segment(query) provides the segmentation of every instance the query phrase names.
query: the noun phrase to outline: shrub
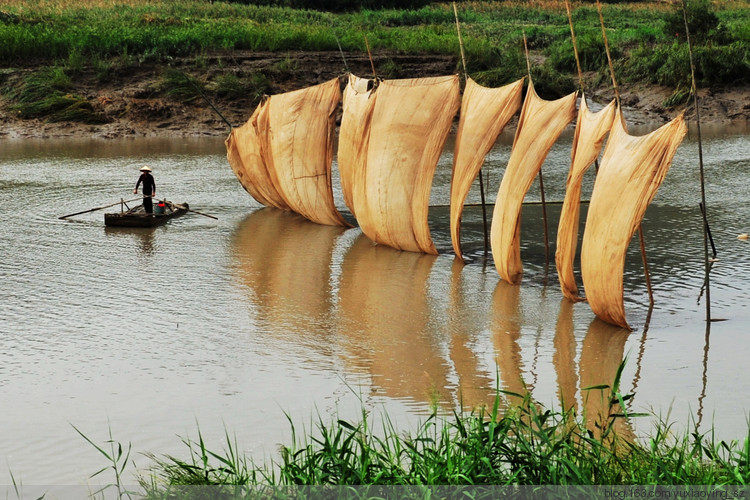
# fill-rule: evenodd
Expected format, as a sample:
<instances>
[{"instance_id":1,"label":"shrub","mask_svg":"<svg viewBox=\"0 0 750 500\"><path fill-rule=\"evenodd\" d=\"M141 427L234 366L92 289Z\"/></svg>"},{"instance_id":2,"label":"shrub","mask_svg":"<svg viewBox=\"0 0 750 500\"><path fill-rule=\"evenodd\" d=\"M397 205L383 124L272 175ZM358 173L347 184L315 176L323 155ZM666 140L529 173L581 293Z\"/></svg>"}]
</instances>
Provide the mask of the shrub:
<instances>
[{"instance_id":1,"label":"shrub","mask_svg":"<svg viewBox=\"0 0 750 500\"><path fill-rule=\"evenodd\" d=\"M681 40L686 40L685 25L685 13L687 14L687 18L691 39L696 43L704 43L708 38L711 31L716 29L719 25L719 19L713 11L709 0L692 0L686 3L686 8L684 13L683 10L682 1L677 3L674 10L665 17L665 32L667 36L676 37Z\"/></svg>"}]
</instances>

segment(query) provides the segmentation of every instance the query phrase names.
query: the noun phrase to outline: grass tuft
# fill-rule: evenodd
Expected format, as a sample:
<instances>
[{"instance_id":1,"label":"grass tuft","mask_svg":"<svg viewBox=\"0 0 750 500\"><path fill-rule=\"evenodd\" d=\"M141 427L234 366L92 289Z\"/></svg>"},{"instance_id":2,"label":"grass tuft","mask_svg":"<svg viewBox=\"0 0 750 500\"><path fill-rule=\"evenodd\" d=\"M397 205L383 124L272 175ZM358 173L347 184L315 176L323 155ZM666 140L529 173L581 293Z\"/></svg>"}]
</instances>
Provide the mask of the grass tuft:
<instances>
[{"instance_id":1,"label":"grass tuft","mask_svg":"<svg viewBox=\"0 0 750 500\"><path fill-rule=\"evenodd\" d=\"M70 78L61 67L51 67L40 70L29 75L20 89L12 90L7 94L13 103L9 108L24 118L45 118L48 122L73 121L88 123L102 123L106 121L102 115L94 110L93 106L84 98L70 92L73 86Z\"/></svg>"}]
</instances>

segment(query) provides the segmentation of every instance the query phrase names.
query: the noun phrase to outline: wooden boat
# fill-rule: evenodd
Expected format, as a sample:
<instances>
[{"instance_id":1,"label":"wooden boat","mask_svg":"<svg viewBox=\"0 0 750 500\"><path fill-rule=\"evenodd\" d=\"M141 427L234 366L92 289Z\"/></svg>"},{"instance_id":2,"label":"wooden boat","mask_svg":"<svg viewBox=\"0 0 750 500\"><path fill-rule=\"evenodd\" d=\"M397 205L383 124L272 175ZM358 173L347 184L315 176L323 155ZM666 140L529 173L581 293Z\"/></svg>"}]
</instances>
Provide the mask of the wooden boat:
<instances>
[{"instance_id":1,"label":"wooden boat","mask_svg":"<svg viewBox=\"0 0 750 500\"><path fill-rule=\"evenodd\" d=\"M119 213L104 213L105 226L134 227L154 227L165 223L169 220L184 214L190 209L187 203L158 202L154 204L154 214L147 214L142 204Z\"/></svg>"}]
</instances>

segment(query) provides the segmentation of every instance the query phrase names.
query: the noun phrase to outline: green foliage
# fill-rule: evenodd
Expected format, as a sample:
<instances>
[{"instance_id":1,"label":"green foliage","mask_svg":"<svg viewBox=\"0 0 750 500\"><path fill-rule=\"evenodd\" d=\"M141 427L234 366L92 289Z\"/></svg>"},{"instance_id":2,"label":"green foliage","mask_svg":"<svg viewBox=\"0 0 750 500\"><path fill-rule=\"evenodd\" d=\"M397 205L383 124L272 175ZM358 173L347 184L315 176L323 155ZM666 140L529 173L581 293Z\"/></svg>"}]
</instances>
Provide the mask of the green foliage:
<instances>
[{"instance_id":1,"label":"green foliage","mask_svg":"<svg viewBox=\"0 0 750 500\"><path fill-rule=\"evenodd\" d=\"M686 44L675 42L669 46L653 48L642 47L634 51L625 68L626 78L630 81L646 81L674 88L681 91L691 88L690 60L689 50ZM750 43L737 42L727 46L699 46L694 48L693 58L696 70L696 79L699 86L717 86L750 81Z\"/></svg>"},{"instance_id":2,"label":"green foliage","mask_svg":"<svg viewBox=\"0 0 750 500\"><path fill-rule=\"evenodd\" d=\"M0 19L0 64L8 67L43 64L65 68L66 75L76 77L93 73L98 82L105 83L118 73L147 62L174 67L176 57L193 57L199 66L207 54L237 50L286 52L301 51L339 51L363 53L365 34L374 53L389 54L440 54L455 57L455 71L462 72L452 4L445 2L428 3L420 0L390 3L349 0L331 0L307 5L308 0L279 0L236 2L189 0L178 2L131 0L111 5L51 1L47 2L4 5ZM478 82L495 87L525 76L524 33L531 51L533 77L539 91L549 98L560 97L577 86L576 67L566 12L559 2L512 2L466 1L457 3L468 72ZM602 4L607 36L619 79L663 84L683 93L690 85L690 68L684 38L673 34L685 29L678 3L668 8L661 2L609 2ZM750 9L726 7L704 0L688 0L697 81L702 87L750 82ZM602 75L608 72L597 7L589 0L575 4L572 14L583 71ZM208 85L220 96L231 97L247 91L258 97L269 90L268 78L299 77L292 55L287 62L263 69L263 74L220 78ZM23 116L45 116L64 108L79 109L81 119L99 119L79 97L77 105L65 97L73 87L60 95L42 94L34 106L12 101ZM191 101L200 95L201 84L167 72L159 89L178 100ZM390 78L411 76L391 60L378 69L379 75Z\"/></svg>"},{"instance_id":3,"label":"green foliage","mask_svg":"<svg viewBox=\"0 0 750 500\"><path fill-rule=\"evenodd\" d=\"M378 68L380 76L387 79L393 79L400 78L404 76L402 68L391 58L387 58L386 60L380 63Z\"/></svg>"},{"instance_id":4,"label":"green foliage","mask_svg":"<svg viewBox=\"0 0 750 500\"><path fill-rule=\"evenodd\" d=\"M182 71L172 68L167 68L163 73L158 89L167 95L181 102L189 102L202 97L203 93L203 85L198 79Z\"/></svg>"},{"instance_id":5,"label":"green foliage","mask_svg":"<svg viewBox=\"0 0 750 500\"><path fill-rule=\"evenodd\" d=\"M231 73L220 75L216 78L213 90L216 95L220 97L231 98L242 98L249 97L254 101L258 101L265 94L270 93L270 84L267 77L261 72L254 72L248 77L241 76Z\"/></svg>"},{"instance_id":6,"label":"green foliage","mask_svg":"<svg viewBox=\"0 0 750 500\"><path fill-rule=\"evenodd\" d=\"M573 409L562 411L550 410L533 401L528 393L523 395L499 391L493 407L441 417L435 411L411 433L401 433L385 414L377 427L363 406L358 423L336 418L326 422L318 416L312 435L305 431L299 436L295 425L287 414L292 432L292 444L281 447L279 462L259 467L240 455L236 443L227 437L223 453L208 450L199 432L198 443L184 440L189 450L189 459L151 456L155 464L150 477L140 477L147 498L206 498L207 490L193 487L217 485L221 494L243 496L251 492L296 491L283 489L289 486L328 486L327 493L336 492L335 486L364 485L711 485L744 484L750 477L750 439L729 443L696 432L679 437L668 423L657 422L654 436L640 443L629 429L631 419L644 415L630 413L626 406L632 396L620 394L619 384L623 363L612 384L586 388L583 398L603 402L602 414L579 417ZM501 416L500 409L506 400L515 402Z\"/></svg>"},{"instance_id":7,"label":"green foliage","mask_svg":"<svg viewBox=\"0 0 750 500\"><path fill-rule=\"evenodd\" d=\"M305 9L335 12L339 12L352 11L366 9L390 9L394 8L403 9L417 9L431 3L431 0L232 0L236 3L285 7L296 9Z\"/></svg>"},{"instance_id":8,"label":"green foliage","mask_svg":"<svg viewBox=\"0 0 750 500\"><path fill-rule=\"evenodd\" d=\"M678 2L672 12L667 15L665 19L665 32L667 36L675 37L682 40L686 40L685 21L686 15L691 40L699 44L704 43L708 40L710 35L719 25L719 18L712 10L710 0L688 0L684 12L682 2Z\"/></svg>"},{"instance_id":9,"label":"green foliage","mask_svg":"<svg viewBox=\"0 0 750 500\"><path fill-rule=\"evenodd\" d=\"M554 70L550 64L532 66L531 73L535 88L539 96L546 99L555 99L575 91L578 87L576 79L572 78L568 73L562 74Z\"/></svg>"},{"instance_id":10,"label":"green foliage","mask_svg":"<svg viewBox=\"0 0 750 500\"><path fill-rule=\"evenodd\" d=\"M241 79L237 75L229 73L218 76L215 80L215 86L214 91L217 96L235 98L244 97L245 91L245 86Z\"/></svg>"},{"instance_id":11,"label":"green foliage","mask_svg":"<svg viewBox=\"0 0 750 500\"><path fill-rule=\"evenodd\" d=\"M750 82L750 42L736 42L725 46L716 46L712 45L696 48L694 56L696 67L697 77L702 84L708 86Z\"/></svg>"},{"instance_id":12,"label":"green foliage","mask_svg":"<svg viewBox=\"0 0 750 500\"><path fill-rule=\"evenodd\" d=\"M109 439L106 440L103 446L99 445L73 425L74 430L101 454L108 461L108 466L104 467L89 477L93 478L109 470L112 472L115 481L103 487L99 490L93 493L93 497L100 494L104 497L103 491L114 487L117 491L117 498L133 498L130 496L136 492L128 491L123 482L123 475L126 469L131 462L131 453L132 447L129 443L125 451L121 443L113 439L111 428L109 430ZM109 448L108 452L105 448Z\"/></svg>"},{"instance_id":13,"label":"green foliage","mask_svg":"<svg viewBox=\"0 0 750 500\"><path fill-rule=\"evenodd\" d=\"M22 88L8 92L9 99L13 103L10 107L11 111L17 112L22 118L44 118L49 122L72 121L87 123L101 123L105 121L103 117L94 110L92 105L84 98L70 92L72 88L72 80L61 67L49 67L28 75Z\"/></svg>"}]
</instances>

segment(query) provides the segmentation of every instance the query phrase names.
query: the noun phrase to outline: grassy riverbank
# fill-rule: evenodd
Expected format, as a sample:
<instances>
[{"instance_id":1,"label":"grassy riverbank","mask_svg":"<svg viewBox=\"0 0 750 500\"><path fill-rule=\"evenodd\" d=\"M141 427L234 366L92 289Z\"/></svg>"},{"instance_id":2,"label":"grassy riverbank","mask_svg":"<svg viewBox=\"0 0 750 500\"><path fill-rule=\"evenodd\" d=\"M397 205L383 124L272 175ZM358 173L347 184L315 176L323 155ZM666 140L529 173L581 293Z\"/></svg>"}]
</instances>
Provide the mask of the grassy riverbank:
<instances>
[{"instance_id":1,"label":"grassy riverbank","mask_svg":"<svg viewBox=\"0 0 750 500\"><path fill-rule=\"evenodd\" d=\"M120 0L38 0L34 2L7 1L0 4L0 62L6 69L0 71L1 108L12 118L107 124L131 115L134 120L154 120L189 102L197 106L202 94L225 107L242 109L245 116L263 95L305 86L350 70L363 74L371 74L366 43L371 47L378 76L389 78L462 72L452 3L437 2L415 10L365 10L339 13L201 0L172 1ZM523 77L527 71L523 42L524 33L531 53L531 72L539 94L550 99L577 89L576 65L565 6L561 0L531 1L495 2L466 1L458 3L469 76L491 87ZM665 1L603 4L603 17L618 79L622 86L657 85L670 89L662 105L667 107L684 105L689 98L690 71L681 10ZM715 90L750 84L750 12L745 1L688 1L694 44L698 85ZM611 88L597 8L591 2L573 2L573 18L587 91ZM127 79L139 74L145 81L134 89ZM332 54L312 61L300 55L311 53ZM142 105L144 99L160 99L156 104Z\"/></svg>"},{"instance_id":2,"label":"grassy riverbank","mask_svg":"<svg viewBox=\"0 0 750 500\"><path fill-rule=\"evenodd\" d=\"M750 433L740 442L718 442L709 434L687 433L678 436L666 422L659 422L650 438L644 439L635 437L631 428L632 419L649 416L629 414L626 409L629 398L617 392L622 365L612 386L599 386L584 390L584 411L577 413L573 408L563 411L545 409L526 395L498 393L494 408L444 417L432 414L411 434L403 434L385 415L378 420L363 409L360 422L318 420L314 429L297 438L295 424L290 420L294 442L282 447L277 461L258 466L243 456L235 442L228 435L222 451L212 450L200 436L197 442L186 441L187 458L151 455L155 462L153 468L140 476L141 487L148 498L207 498L207 494L238 498L276 489L293 495L294 490L282 490L286 487L360 485L400 486L499 485L713 485L745 485L750 479ZM116 481L120 481L129 459L121 446L112 446L113 454L100 450L111 462ZM195 486L211 486L210 491Z\"/></svg>"}]
</instances>

